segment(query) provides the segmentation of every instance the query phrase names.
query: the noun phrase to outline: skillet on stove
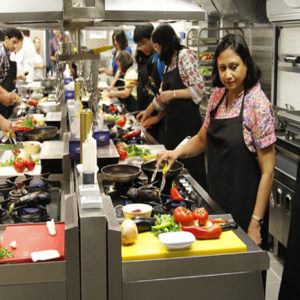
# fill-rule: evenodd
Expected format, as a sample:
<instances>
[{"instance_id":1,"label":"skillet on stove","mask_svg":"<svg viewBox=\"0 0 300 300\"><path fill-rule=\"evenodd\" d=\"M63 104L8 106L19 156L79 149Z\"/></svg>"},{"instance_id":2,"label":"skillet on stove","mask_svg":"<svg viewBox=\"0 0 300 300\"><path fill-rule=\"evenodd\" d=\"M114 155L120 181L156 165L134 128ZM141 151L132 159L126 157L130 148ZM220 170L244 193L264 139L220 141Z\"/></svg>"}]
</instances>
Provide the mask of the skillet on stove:
<instances>
[{"instance_id":1,"label":"skillet on stove","mask_svg":"<svg viewBox=\"0 0 300 300\"><path fill-rule=\"evenodd\" d=\"M141 171L140 167L131 165L121 164L113 164L105 166L101 169L101 173L103 174L104 179L110 181L123 183L132 181L138 177L140 175Z\"/></svg>"}]
</instances>

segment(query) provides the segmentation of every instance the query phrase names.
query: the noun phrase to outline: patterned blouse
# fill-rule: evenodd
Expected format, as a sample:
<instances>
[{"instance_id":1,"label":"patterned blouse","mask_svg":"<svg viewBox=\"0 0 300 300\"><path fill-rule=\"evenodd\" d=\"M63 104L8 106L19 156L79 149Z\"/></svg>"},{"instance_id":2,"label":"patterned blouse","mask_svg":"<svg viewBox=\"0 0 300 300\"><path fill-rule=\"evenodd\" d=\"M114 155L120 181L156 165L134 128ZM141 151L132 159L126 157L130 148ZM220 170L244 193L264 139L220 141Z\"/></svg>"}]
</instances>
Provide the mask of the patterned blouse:
<instances>
[{"instance_id":1,"label":"patterned blouse","mask_svg":"<svg viewBox=\"0 0 300 300\"><path fill-rule=\"evenodd\" d=\"M10 66L8 54L5 49L4 45L0 43L0 84L6 78L8 70L9 70Z\"/></svg>"},{"instance_id":2,"label":"patterned blouse","mask_svg":"<svg viewBox=\"0 0 300 300\"><path fill-rule=\"evenodd\" d=\"M276 141L275 130L275 119L271 104L262 90L260 85L258 82L254 87L250 89L246 95L244 100L243 123L243 134L245 143L251 152L256 152L257 149L263 149L271 145ZM235 98L228 111L226 111L226 101L223 101L216 111L215 116L216 119L224 119L236 117L240 114L241 105L244 93L242 92ZM204 124L205 128L208 129L210 121L210 112L217 106L225 91L225 87L221 88L215 88L210 98Z\"/></svg>"},{"instance_id":3,"label":"patterned blouse","mask_svg":"<svg viewBox=\"0 0 300 300\"><path fill-rule=\"evenodd\" d=\"M194 103L198 105L200 103L205 92L205 85L202 77L199 72L197 59L195 55L192 50L188 48L185 48L179 51L179 55L175 55L167 70L167 72L172 70L176 68L177 64L177 56L178 58L178 62L179 74L181 79L183 83L188 89Z\"/></svg>"}]
</instances>

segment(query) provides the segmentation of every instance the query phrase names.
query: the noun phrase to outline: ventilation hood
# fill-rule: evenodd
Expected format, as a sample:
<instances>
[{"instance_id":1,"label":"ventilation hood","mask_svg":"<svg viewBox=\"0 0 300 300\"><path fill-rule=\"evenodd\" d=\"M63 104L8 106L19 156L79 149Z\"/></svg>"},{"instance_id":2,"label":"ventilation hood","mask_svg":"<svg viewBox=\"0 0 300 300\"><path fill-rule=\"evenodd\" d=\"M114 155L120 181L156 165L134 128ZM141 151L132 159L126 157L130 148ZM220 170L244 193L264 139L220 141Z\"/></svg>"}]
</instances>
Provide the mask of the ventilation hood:
<instances>
[{"instance_id":1,"label":"ventilation hood","mask_svg":"<svg viewBox=\"0 0 300 300\"><path fill-rule=\"evenodd\" d=\"M198 2L202 2L205 10L208 2L211 2L209 6L215 8L223 19L228 20L234 22L240 22L263 23L269 23L266 14L266 0L202 0L198 0Z\"/></svg>"},{"instance_id":2,"label":"ventilation hood","mask_svg":"<svg viewBox=\"0 0 300 300\"><path fill-rule=\"evenodd\" d=\"M300 19L300 0L267 0L267 13L268 17L271 22L283 22L292 23L296 22L299 23Z\"/></svg>"},{"instance_id":3,"label":"ventilation hood","mask_svg":"<svg viewBox=\"0 0 300 300\"><path fill-rule=\"evenodd\" d=\"M202 21L206 20L206 13L199 4L192 0L85 0L86 7L75 7L74 3L81 1L76 0L53 0L49 1L33 0L22 0L16 5L15 1L0 0L0 23L24 26L34 25L37 28L39 23L43 27L52 27L52 24L74 24L83 27L87 24L91 27L93 24L110 23L122 24L138 22L181 20Z\"/></svg>"}]
</instances>

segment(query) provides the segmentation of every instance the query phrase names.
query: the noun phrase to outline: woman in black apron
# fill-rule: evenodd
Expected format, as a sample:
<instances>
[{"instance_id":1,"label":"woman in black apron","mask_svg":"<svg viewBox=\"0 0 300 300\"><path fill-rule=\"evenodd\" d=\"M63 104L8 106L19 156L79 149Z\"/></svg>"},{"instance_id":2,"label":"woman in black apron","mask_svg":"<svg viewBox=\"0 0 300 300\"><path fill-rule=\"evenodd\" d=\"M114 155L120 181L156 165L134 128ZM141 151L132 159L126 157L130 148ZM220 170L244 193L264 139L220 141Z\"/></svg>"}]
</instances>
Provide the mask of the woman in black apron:
<instances>
[{"instance_id":1,"label":"woman in black apron","mask_svg":"<svg viewBox=\"0 0 300 300\"><path fill-rule=\"evenodd\" d=\"M246 43L240 35L226 35L216 49L213 70L213 83L215 88L210 98L205 123L197 134L185 145L173 151L166 151L159 155L158 164L165 158L171 163L177 158L192 157L207 150L208 172L208 191L210 195L227 213L231 213L233 217L255 243L266 249L267 243L267 209L273 181L273 175L275 163L275 151L274 144L276 139L274 128L274 117L270 103L260 88L258 81L261 75L260 71L252 59ZM254 148L253 152L249 150L250 145ZM220 118L215 118L218 111ZM253 119L246 119L253 115ZM224 113L225 117L221 117Z\"/></svg>"},{"instance_id":2,"label":"woman in black apron","mask_svg":"<svg viewBox=\"0 0 300 300\"><path fill-rule=\"evenodd\" d=\"M12 92L15 88L15 84L17 72L16 62L9 60L10 67L9 68L7 72L7 75L1 84L2 87L9 92ZM9 118L11 115L13 111L15 105L7 106L6 106L1 103L0 104L0 114L6 118Z\"/></svg>"}]
</instances>

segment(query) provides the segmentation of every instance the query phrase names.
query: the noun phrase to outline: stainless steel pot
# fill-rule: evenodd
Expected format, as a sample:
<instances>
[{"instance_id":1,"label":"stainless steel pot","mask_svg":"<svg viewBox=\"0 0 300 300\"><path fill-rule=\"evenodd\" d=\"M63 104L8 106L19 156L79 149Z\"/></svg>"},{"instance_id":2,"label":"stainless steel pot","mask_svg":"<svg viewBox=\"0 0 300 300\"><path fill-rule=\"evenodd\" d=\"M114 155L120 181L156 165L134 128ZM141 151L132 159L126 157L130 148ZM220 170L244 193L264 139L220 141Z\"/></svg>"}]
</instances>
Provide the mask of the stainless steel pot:
<instances>
[{"instance_id":1,"label":"stainless steel pot","mask_svg":"<svg viewBox=\"0 0 300 300\"><path fill-rule=\"evenodd\" d=\"M141 169L139 167L131 165L119 164L111 164L113 165L108 165L104 167L100 170L103 175L104 179L110 181L123 183L132 181L138 177L141 173Z\"/></svg>"}]
</instances>

